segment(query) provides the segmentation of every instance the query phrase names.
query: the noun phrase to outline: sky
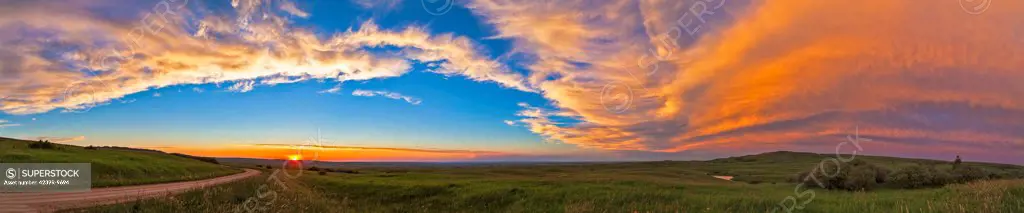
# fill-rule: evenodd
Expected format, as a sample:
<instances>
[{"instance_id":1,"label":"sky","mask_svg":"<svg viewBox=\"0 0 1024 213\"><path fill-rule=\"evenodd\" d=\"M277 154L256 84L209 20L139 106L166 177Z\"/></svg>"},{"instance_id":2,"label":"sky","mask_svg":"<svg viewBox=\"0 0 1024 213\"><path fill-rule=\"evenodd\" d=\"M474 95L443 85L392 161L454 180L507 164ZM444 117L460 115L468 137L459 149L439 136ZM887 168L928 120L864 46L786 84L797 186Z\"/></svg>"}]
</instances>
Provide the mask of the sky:
<instances>
[{"instance_id":1,"label":"sky","mask_svg":"<svg viewBox=\"0 0 1024 213\"><path fill-rule=\"evenodd\" d=\"M297 152L307 159L339 161L588 161L699 160L783 150L946 159L961 155L965 160L1024 164L1024 18L1024 1L966 0L921 1L717 0L575 0L553 1L509 0L232 0L120 1L102 0L35 1L4 0L0 14L0 136L81 145L123 146L219 157L283 158Z\"/></svg>"}]
</instances>

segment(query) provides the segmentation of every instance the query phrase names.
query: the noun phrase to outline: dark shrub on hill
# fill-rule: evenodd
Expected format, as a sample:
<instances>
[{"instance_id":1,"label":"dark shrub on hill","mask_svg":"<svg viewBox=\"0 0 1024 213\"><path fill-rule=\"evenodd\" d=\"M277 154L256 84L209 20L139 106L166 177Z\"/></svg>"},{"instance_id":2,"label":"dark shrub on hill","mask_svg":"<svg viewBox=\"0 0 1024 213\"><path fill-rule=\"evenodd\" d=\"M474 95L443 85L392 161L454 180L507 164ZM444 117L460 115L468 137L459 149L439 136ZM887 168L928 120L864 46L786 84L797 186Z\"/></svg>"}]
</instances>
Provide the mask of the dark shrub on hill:
<instances>
[{"instance_id":1,"label":"dark shrub on hill","mask_svg":"<svg viewBox=\"0 0 1024 213\"><path fill-rule=\"evenodd\" d=\"M351 174L359 174L359 172L355 170L338 169L334 170L337 172Z\"/></svg>"},{"instance_id":2,"label":"dark shrub on hill","mask_svg":"<svg viewBox=\"0 0 1024 213\"><path fill-rule=\"evenodd\" d=\"M952 178L954 182L959 183L964 183L972 181L990 178L994 175L994 173L990 173L983 169L976 167L969 166L965 165L961 165L952 171Z\"/></svg>"},{"instance_id":3,"label":"dark shrub on hill","mask_svg":"<svg viewBox=\"0 0 1024 213\"><path fill-rule=\"evenodd\" d=\"M327 175L327 172L325 171L319 171L318 174L321 175Z\"/></svg>"},{"instance_id":4,"label":"dark shrub on hill","mask_svg":"<svg viewBox=\"0 0 1024 213\"><path fill-rule=\"evenodd\" d=\"M29 148L34 149L57 149L57 147L55 144L48 141L44 141L40 140L40 141L30 143L29 146Z\"/></svg>"},{"instance_id":5,"label":"dark shrub on hill","mask_svg":"<svg viewBox=\"0 0 1024 213\"><path fill-rule=\"evenodd\" d=\"M899 170L890 175L888 181L893 185L897 187L909 189L932 187L940 187L952 182L957 178L945 171L940 170L933 166L913 165L915 166L909 166Z\"/></svg>"},{"instance_id":6,"label":"dark shrub on hill","mask_svg":"<svg viewBox=\"0 0 1024 213\"><path fill-rule=\"evenodd\" d=\"M852 169L847 173L845 179L841 188L848 190L861 190L859 191L869 190L873 189L879 183L876 181L877 169L873 168L869 166L852 166L848 168Z\"/></svg>"},{"instance_id":7,"label":"dark shrub on hill","mask_svg":"<svg viewBox=\"0 0 1024 213\"><path fill-rule=\"evenodd\" d=\"M311 167L307 170L314 171L321 171L321 169L315 166Z\"/></svg>"},{"instance_id":8,"label":"dark shrub on hill","mask_svg":"<svg viewBox=\"0 0 1024 213\"><path fill-rule=\"evenodd\" d=\"M891 170L886 168L880 167L876 167L875 176L875 182L878 183L886 183L888 177L892 172Z\"/></svg>"},{"instance_id":9,"label":"dark shrub on hill","mask_svg":"<svg viewBox=\"0 0 1024 213\"><path fill-rule=\"evenodd\" d=\"M219 162L215 159L217 158L207 157L193 156L184 154L176 153L172 153L172 155L193 159L201 161L215 164L219 164Z\"/></svg>"},{"instance_id":10,"label":"dark shrub on hill","mask_svg":"<svg viewBox=\"0 0 1024 213\"><path fill-rule=\"evenodd\" d=\"M826 189L845 190L855 191L856 190L870 190L874 188L879 184L885 182L884 175L888 174L890 170L859 160L854 160L849 162L838 165L831 163L824 163L819 165L813 172L803 172L795 176L795 181L811 186L821 187Z\"/></svg>"}]
</instances>

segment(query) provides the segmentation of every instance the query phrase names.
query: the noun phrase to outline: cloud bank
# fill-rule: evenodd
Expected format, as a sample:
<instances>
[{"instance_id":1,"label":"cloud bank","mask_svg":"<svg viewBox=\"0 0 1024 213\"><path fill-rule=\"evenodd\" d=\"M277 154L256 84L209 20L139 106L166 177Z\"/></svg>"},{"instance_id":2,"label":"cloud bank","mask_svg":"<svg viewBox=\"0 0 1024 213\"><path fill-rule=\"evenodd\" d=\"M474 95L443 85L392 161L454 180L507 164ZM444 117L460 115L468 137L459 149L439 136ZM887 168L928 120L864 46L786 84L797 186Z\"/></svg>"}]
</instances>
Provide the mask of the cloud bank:
<instances>
[{"instance_id":1,"label":"cloud bank","mask_svg":"<svg viewBox=\"0 0 1024 213\"><path fill-rule=\"evenodd\" d=\"M877 153L922 153L948 157L956 152L1003 161L1024 160L1017 154L1024 149L1024 86L1018 82L1023 79L1024 19L1014 15L1024 12L1023 2L999 2L978 16L968 13L955 1L922 2L906 0L875 2L811 1L729 1L725 0L649 1L550 1L478 0L468 5L500 30L498 37L516 39L517 52L537 59L526 64L533 69L527 79L539 87L555 107L545 108L524 105L520 120L534 132L556 141L602 149L674 152L697 149L746 151L795 150L828 151L859 126L861 136L875 139L865 149ZM567 118L581 122L565 123Z\"/></svg>"}]
</instances>

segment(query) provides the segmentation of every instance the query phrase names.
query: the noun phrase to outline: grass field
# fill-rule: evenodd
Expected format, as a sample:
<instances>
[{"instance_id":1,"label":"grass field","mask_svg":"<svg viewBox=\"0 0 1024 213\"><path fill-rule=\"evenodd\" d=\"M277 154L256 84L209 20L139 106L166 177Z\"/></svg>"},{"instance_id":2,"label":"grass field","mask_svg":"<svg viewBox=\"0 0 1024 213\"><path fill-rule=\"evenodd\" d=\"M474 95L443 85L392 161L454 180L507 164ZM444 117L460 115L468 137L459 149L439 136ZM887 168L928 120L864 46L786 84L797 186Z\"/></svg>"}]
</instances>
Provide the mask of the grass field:
<instances>
[{"instance_id":1,"label":"grass field","mask_svg":"<svg viewBox=\"0 0 1024 213\"><path fill-rule=\"evenodd\" d=\"M149 212L223 212L240 208L246 199L261 193L266 197L270 191L276 201L267 203L265 212L655 212L770 212L789 196L794 196L795 184L773 179L817 164L823 158L814 154L781 152L701 162L695 161L680 162L590 163L449 166L443 167L398 167L360 168L357 174L331 172L321 175L315 172L307 172L299 178L288 182L287 190L260 178L179 196L87 209L86 212L131 212L134 208ZM865 192L831 191L823 189L810 189L814 195L801 197L800 202L807 202L804 208L796 212L1024 212L1024 179L1006 179L980 181L937 188L910 190L886 188ZM729 173L764 178L759 184L721 180L708 176L710 172ZM893 167L939 161L879 157L866 158ZM1021 171L1021 166L971 163L975 165L1010 173Z\"/></svg>"},{"instance_id":2,"label":"grass field","mask_svg":"<svg viewBox=\"0 0 1024 213\"><path fill-rule=\"evenodd\" d=\"M29 147L32 141L28 141L5 138L0 138L0 162L5 163L91 163L93 187L120 186L202 179L241 172L241 170L230 167L163 153L109 149L87 149L83 147L58 144L54 144L54 149L38 149Z\"/></svg>"}]
</instances>

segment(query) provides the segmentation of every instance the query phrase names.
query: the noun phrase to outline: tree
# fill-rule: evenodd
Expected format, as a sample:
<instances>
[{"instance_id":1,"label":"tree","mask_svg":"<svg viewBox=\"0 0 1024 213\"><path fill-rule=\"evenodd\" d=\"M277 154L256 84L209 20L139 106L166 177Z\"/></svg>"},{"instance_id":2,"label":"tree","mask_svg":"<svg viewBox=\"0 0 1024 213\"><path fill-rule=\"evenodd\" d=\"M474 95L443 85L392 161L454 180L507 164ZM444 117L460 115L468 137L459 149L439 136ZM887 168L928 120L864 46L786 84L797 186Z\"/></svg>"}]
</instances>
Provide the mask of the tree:
<instances>
[{"instance_id":1,"label":"tree","mask_svg":"<svg viewBox=\"0 0 1024 213\"><path fill-rule=\"evenodd\" d=\"M962 161L959 155L957 155L955 161L953 163L953 167L954 169L958 168L958 167L962 162Z\"/></svg>"}]
</instances>

